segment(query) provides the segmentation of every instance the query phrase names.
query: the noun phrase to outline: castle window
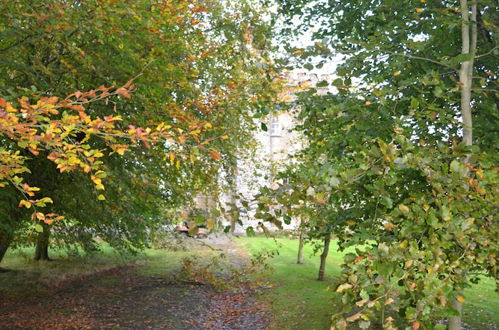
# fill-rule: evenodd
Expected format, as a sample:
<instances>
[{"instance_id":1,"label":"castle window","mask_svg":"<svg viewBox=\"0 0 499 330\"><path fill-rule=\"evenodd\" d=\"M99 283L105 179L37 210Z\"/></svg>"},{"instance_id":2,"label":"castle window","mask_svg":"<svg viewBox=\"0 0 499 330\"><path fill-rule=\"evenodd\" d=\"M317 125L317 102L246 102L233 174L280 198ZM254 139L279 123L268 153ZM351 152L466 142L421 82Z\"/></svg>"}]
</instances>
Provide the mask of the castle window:
<instances>
[{"instance_id":1,"label":"castle window","mask_svg":"<svg viewBox=\"0 0 499 330\"><path fill-rule=\"evenodd\" d=\"M273 117L271 118L270 127L270 135L273 136L280 136L281 134L280 123L279 125L278 117Z\"/></svg>"}]
</instances>

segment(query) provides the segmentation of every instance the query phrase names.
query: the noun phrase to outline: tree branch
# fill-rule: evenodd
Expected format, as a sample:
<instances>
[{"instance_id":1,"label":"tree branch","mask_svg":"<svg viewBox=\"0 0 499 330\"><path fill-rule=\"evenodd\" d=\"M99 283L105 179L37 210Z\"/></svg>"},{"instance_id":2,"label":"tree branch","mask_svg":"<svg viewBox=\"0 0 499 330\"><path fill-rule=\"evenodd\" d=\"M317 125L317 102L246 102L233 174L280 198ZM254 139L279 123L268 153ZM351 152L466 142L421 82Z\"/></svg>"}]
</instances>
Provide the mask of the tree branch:
<instances>
[{"instance_id":1,"label":"tree branch","mask_svg":"<svg viewBox=\"0 0 499 330\"><path fill-rule=\"evenodd\" d=\"M492 48L492 49L485 53L477 56L475 56L475 58L479 58L490 55L493 52L498 49L499 49L499 46L496 45L496 46Z\"/></svg>"},{"instance_id":2,"label":"tree branch","mask_svg":"<svg viewBox=\"0 0 499 330\"><path fill-rule=\"evenodd\" d=\"M425 61L428 62L440 65L450 69L454 71L452 72L457 72L458 70L449 65L446 64L433 59L417 56L407 54L399 53L393 53L389 52L389 54L396 56L400 56L412 59Z\"/></svg>"}]
</instances>

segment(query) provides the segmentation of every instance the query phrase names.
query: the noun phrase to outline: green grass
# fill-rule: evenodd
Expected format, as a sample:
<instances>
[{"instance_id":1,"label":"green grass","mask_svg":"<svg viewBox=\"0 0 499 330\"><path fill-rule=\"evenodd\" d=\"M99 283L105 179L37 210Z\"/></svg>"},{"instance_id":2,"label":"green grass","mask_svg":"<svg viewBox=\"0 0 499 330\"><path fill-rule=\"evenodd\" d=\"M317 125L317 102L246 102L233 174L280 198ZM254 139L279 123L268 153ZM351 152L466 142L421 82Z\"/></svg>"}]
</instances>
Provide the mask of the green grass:
<instances>
[{"instance_id":1,"label":"green grass","mask_svg":"<svg viewBox=\"0 0 499 330\"><path fill-rule=\"evenodd\" d=\"M482 278L482 280L477 284L465 290L464 295L466 300L464 306L464 321L474 329L496 329L499 325L499 295L495 288L496 288L494 280L490 278Z\"/></svg>"},{"instance_id":2,"label":"green grass","mask_svg":"<svg viewBox=\"0 0 499 330\"><path fill-rule=\"evenodd\" d=\"M333 293L327 290L329 286L334 287L340 270L339 266L343 254L336 251L337 245L332 242L326 271L328 281L322 282L316 281L319 264L319 255L313 255L313 247L309 244L305 245L303 266L296 264L296 257L298 245L298 240L287 239L283 238L271 239L263 237L246 237L237 239L237 243L244 247L248 252L253 254L265 249L279 251L279 255L270 260L269 264L274 268L274 272L270 280L274 287L265 292L262 296L269 304L275 317L272 327L276 329L330 329L330 314L335 310L332 299ZM464 320L471 328L476 330L495 329L499 323L499 295L495 290L495 284L493 280L487 278L465 291Z\"/></svg>"},{"instance_id":3,"label":"green grass","mask_svg":"<svg viewBox=\"0 0 499 330\"><path fill-rule=\"evenodd\" d=\"M335 310L332 299L333 293L328 287L334 288L339 274L343 254L336 251L337 245L332 241L326 272L326 281L320 282L316 280L319 264L319 255L313 255L313 247L309 244L305 245L303 265L296 265L297 240L283 238L273 239L258 237L248 238L236 238L237 243L252 254L264 250L278 250L279 254L269 261L274 271L269 279L273 287L262 292L262 296L268 303L274 316L272 327L276 329L329 329L330 314ZM216 252L198 247L185 251L177 251L154 249L149 249L135 255L124 255L103 244L100 253L77 257L68 256L63 250L51 250L50 254L54 261L48 262L32 262L33 249L10 250L0 265L13 271L0 274L0 295L20 297L46 294L58 283L112 268L133 264L139 274L148 276L163 277L170 279L179 272L183 257L191 256L202 262L209 262ZM495 329L494 325L499 325L499 296L495 291L495 282L490 279L485 279L465 292L464 321L474 329ZM101 283L112 287L116 283Z\"/></svg>"},{"instance_id":4,"label":"green grass","mask_svg":"<svg viewBox=\"0 0 499 330\"><path fill-rule=\"evenodd\" d=\"M313 247L309 244L305 245L304 252L304 264L300 265L296 264L296 253L298 245L298 240L294 240L279 238L274 240L263 237L255 237L251 238L240 238L235 241L251 253L256 253L264 249L271 250L278 249L279 254L269 261L270 265L274 268L274 272L270 280L274 287L261 295L269 304L274 315L274 320L272 326L275 329L329 329L332 292L327 290L328 286L334 285L340 270L339 265L342 259L342 255L336 251L336 245L332 244L326 271L326 281L322 282L317 281L319 262L319 255L313 256Z\"/></svg>"}]
</instances>

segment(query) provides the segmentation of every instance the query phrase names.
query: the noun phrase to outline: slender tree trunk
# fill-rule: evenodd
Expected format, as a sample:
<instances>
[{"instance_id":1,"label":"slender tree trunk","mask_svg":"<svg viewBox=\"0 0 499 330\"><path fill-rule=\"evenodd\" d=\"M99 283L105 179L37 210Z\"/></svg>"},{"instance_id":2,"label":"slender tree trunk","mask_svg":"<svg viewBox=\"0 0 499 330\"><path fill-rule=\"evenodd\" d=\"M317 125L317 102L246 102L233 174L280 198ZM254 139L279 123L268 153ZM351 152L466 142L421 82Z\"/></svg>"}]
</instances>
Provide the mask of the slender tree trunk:
<instances>
[{"instance_id":1,"label":"slender tree trunk","mask_svg":"<svg viewBox=\"0 0 499 330\"><path fill-rule=\"evenodd\" d=\"M462 317L461 318L462 312L462 307L463 309L462 303L457 300L453 300L453 308L458 311L460 315L458 316L452 317L449 319L448 328L450 330L459 330L461 329Z\"/></svg>"},{"instance_id":2,"label":"slender tree trunk","mask_svg":"<svg viewBox=\"0 0 499 330\"><path fill-rule=\"evenodd\" d=\"M49 239L50 235L50 229L49 225L43 223L42 228L43 226L43 231L38 234L38 235L35 252L34 260L38 260L36 261L43 260L47 261L50 260L50 259L48 255Z\"/></svg>"},{"instance_id":3,"label":"slender tree trunk","mask_svg":"<svg viewBox=\"0 0 499 330\"><path fill-rule=\"evenodd\" d=\"M331 238L331 234L327 233L326 237L324 239L324 246L323 251L320 257L320 266L319 270L318 279L320 281L324 281L325 277L325 273L326 263L330 245Z\"/></svg>"},{"instance_id":4,"label":"slender tree trunk","mask_svg":"<svg viewBox=\"0 0 499 330\"><path fill-rule=\"evenodd\" d=\"M304 230L300 229L299 242L297 258L297 264L303 264L303 254L304 240L304 236L303 231Z\"/></svg>"},{"instance_id":5,"label":"slender tree trunk","mask_svg":"<svg viewBox=\"0 0 499 330\"><path fill-rule=\"evenodd\" d=\"M236 229L237 221L239 219L240 213L239 215L239 210L237 207L237 200L235 197L238 193L238 186L237 182L238 174L238 168L237 166L238 162L236 158L235 163L231 168L232 176L230 183L231 187L231 201L234 206L234 209L232 213L231 222L231 231L232 235L234 233Z\"/></svg>"},{"instance_id":6,"label":"slender tree trunk","mask_svg":"<svg viewBox=\"0 0 499 330\"><path fill-rule=\"evenodd\" d=\"M5 255L11 242L11 234L10 236L7 232L1 231L0 232L0 264Z\"/></svg>"},{"instance_id":7,"label":"slender tree trunk","mask_svg":"<svg viewBox=\"0 0 499 330\"><path fill-rule=\"evenodd\" d=\"M234 216L231 217L230 226L231 226L230 228L230 232L232 235L235 231L236 227L236 221L234 217Z\"/></svg>"},{"instance_id":8,"label":"slender tree trunk","mask_svg":"<svg viewBox=\"0 0 499 330\"><path fill-rule=\"evenodd\" d=\"M474 59L472 58L463 62L462 61L459 73L459 77L461 88L461 112L463 123L463 140L467 146L472 146L472 121L471 102L472 80ZM477 7L476 0L472 0L472 6L471 20L469 16L469 8L467 0L461 0L462 36L462 47L461 54L470 54L474 56L476 52L477 36L476 18L477 16Z\"/></svg>"},{"instance_id":9,"label":"slender tree trunk","mask_svg":"<svg viewBox=\"0 0 499 330\"><path fill-rule=\"evenodd\" d=\"M467 146L471 146L473 142L472 109L472 82L474 59L473 57L467 61L462 62L459 73L459 77L461 89L461 112L463 124L463 141ZM476 24L477 16L477 0L471 0L471 19L469 13L469 6L467 0L460 0L461 10L461 25L462 47L461 54L470 54L473 56L476 54L477 40L477 28ZM462 321L462 303L457 300L453 300L453 308L459 312L459 316L454 316L449 319L448 330L460 330Z\"/></svg>"}]
</instances>

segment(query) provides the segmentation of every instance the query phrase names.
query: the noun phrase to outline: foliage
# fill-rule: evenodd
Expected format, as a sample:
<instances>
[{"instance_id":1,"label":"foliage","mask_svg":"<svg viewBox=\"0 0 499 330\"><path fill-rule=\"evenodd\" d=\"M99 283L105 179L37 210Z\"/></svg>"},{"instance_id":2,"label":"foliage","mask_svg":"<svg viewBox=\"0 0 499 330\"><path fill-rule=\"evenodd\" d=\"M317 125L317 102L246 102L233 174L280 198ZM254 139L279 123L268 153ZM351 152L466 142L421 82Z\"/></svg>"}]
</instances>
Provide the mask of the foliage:
<instances>
[{"instance_id":1,"label":"foliage","mask_svg":"<svg viewBox=\"0 0 499 330\"><path fill-rule=\"evenodd\" d=\"M275 251L260 251L252 255L250 262L243 265L239 265L224 254L213 256L207 263L205 259L200 261L189 257L182 259L182 268L179 275L179 278L196 284L209 285L221 292L249 290L255 290L267 285L267 279L272 271L272 269L269 264L269 260L275 256Z\"/></svg>"},{"instance_id":2,"label":"foliage","mask_svg":"<svg viewBox=\"0 0 499 330\"><path fill-rule=\"evenodd\" d=\"M279 329L300 328L321 329L330 327L331 305L341 306L342 293L335 293L327 289L337 287L341 279L341 264L344 257L349 253L354 253L357 247L351 247L342 252L338 251L338 240L333 241L328 259L330 266L327 270L326 282L316 281L315 275L319 265L319 260L315 256L312 244L305 244L304 264L298 266L295 262L298 240L286 239L275 239L262 237L248 238L237 238L237 243L244 247L249 253L255 253L266 249L279 251L277 255L268 262L274 271L269 279L271 286L261 297L268 302L275 317L271 328ZM499 314L496 307L499 303L499 297L494 290L495 286L494 280L490 278L481 279L480 283L464 291L467 301L464 307L464 321L471 329L482 329L494 326L499 319Z\"/></svg>"},{"instance_id":3,"label":"foliage","mask_svg":"<svg viewBox=\"0 0 499 330\"><path fill-rule=\"evenodd\" d=\"M9 183L21 191L25 199L20 200L19 207L43 207L54 201L49 197L35 198L36 193L41 188L31 186L23 180L22 175L30 170L26 163L27 157L22 152L26 150L37 156L43 151L48 151L48 159L56 164L60 172L79 170L88 174L97 191L106 190L102 180L107 176L101 160L106 149L92 147L88 141L94 136L102 139L106 144L110 154L116 153L122 155L129 150L129 144L144 143L147 147L151 143L167 141L173 142L182 140L193 131L199 131L207 125L201 123L186 132L171 129L162 122L153 130L139 128L132 126L125 130L118 129L115 124L122 119L120 116L92 117L87 114L83 105L115 95L128 95L129 84L110 93L108 87L83 93L79 91L61 101L56 97L40 99L36 104L29 104L26 99L19 99L20 106L16 108L10 103L0 98L1 130L2 136L9 138L10 145L6 148L2 147L2 164L0 182L2 187ZM63 219L61 215L43 213L36 210L32 215L33 220L37 219L50 225L55 220ZM105 195L99 194L96 199L105 200Z\"/></svg>"},{"instance_id":4,"label":"foliage","mask_svg":"<svg viewBox=\"0 0 499 330\"><path fill-rule=\"evenodd\" d=\"M461 291L481 273L496 277L497 225L497 131L483 121L484 116L497 123L497 81L493 72L497 70L496 46L497 30L494 24L497 12L493 2L479 2L477 54L461 54L461 19L458 2L420 1L346 1L338 2L280 1L282 12L289 21L299 16L310 26L323 21L313 34L315 45L294 52L308 67L315 63L319 67L334 55L342 55L345 60L336 71L338 78L331 83L336 94L316 95L314 89L301 93L296 104L300 106L299 118L304 122L299 128L308 141L308 145L298 158L299 164L282 175L290 180L287 186L259 198L269 220L276 221L295 207L322 218L339 238L341 248L367 243L366 247L346 255L342 273L342 282L335 290L342 295L343 308L333 316L333 326L342 329L352 322L363 328L377 326L392 329L396 321L417 328L437 326L436 320L457 314L450 302L466 300ZM457 74L459 67L474 58L473 105L475 147L462 143L463 125L461 120L463 84ZM268 205L277 203L282 214L273 215ZM473 23L463 25L474 30Z\"/></svg>"},{"instance_id":5,"label":"foliage","mask_svg":"<svg viewBox=\"0 0 499 330\"><path fill-rule=\"evenodd\" d=\"M86 110L89 117L108 118L117 129L134 130L131 134L145 137L149 133L134 126L174 132L174 140L164 136L163 143L152 144L150 149L140 147L125 155L130 140L114 142L114 153L97 152L99 165L108 177L105 194L95 194L95 187L102 188L99 176L95 176L94 186L87 184L85 175L68 171L63 163L64 176L54 171L51 162L41 160L49 155L41 149L39 155L22 154L18 156L30 169L33 174L26 174L30 184L42 188L48 196L57 197L47 212L66 216L67 220L54 225L53 233L59 243L90 243L89 239L97 235L118 245L143 246L151 230L164 220L161 209L177 207L193 198L197 191L216 183L220 168L229 164L235 153L251 139L249 131L253 128L252 113L272 98L273 92L269 88L272 72L268 60L266 40L269 30L260 18L260 12L244 1L235 6L231 1L96 1L45 1L37 4L24 0L15 0L0 4L0 64L7 69L0 74L0 95L6 103L13 104L19 99L36 104L37 100L53 100L52 96L73 95L74 100L88 96L78 92L101 86L119 86L132 77L137 77L132 99L127 90L113 89L120 97L105 94L106 102L93 102ZM13 219L1 224L11 235L15 233L15 243L25 244L31 235L23 229L22 217L7 210L3 213ZM107 148L106 140L92 138L86 142L98 151ZM75 141L82 137L74 126L67 137ZM9 148L12 143L7 136L0 144Z\"/></svg>"}]
</instances>

